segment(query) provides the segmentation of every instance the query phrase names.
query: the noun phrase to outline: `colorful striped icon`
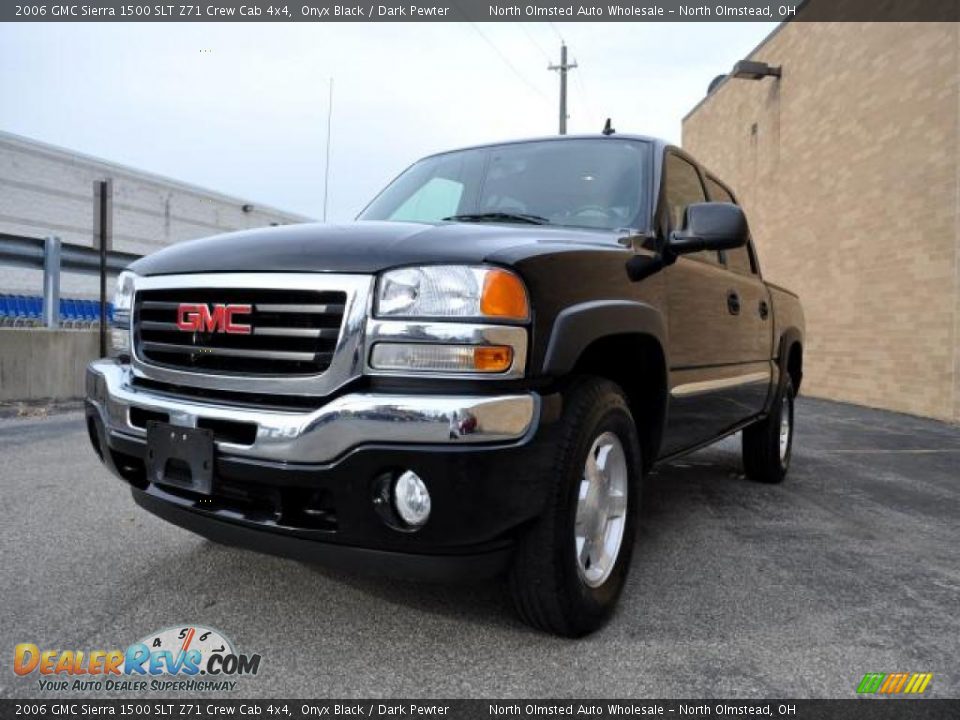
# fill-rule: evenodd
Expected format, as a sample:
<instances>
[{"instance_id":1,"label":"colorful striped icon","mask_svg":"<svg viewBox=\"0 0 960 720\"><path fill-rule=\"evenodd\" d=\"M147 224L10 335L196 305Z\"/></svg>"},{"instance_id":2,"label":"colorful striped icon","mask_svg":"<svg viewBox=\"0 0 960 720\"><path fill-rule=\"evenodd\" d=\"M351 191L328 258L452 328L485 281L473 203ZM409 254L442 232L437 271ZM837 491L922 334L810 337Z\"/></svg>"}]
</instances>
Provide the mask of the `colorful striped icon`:
<instances>
[{"instance_id":1,"label":"colorful striped icon","mask_svg":"<svg viewBox=\"0 0 960 720\"><path fill-rule=\"evenodd\" d=\"M920 694L924 692L933 677L933 673L870 673L866 673L855 691L859 694Z\"/></svg>"}]
</instances>

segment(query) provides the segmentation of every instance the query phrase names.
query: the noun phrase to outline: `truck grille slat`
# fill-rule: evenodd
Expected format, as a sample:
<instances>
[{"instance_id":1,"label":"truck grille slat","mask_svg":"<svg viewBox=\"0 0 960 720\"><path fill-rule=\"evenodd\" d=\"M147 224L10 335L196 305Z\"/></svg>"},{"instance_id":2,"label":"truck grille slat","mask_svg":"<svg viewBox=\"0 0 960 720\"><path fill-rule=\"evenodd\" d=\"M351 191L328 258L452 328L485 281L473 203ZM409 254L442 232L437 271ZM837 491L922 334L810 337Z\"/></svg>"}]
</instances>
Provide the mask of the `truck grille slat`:
<instances>
[{"instance_id":1,"label":"truck grille slat","mask_svg":"<svg viewBox=\"0 0 960 720\"><path fill-rule=\"evenodd\" d=\"M176 310L180 304L176 302L143 301L140 306L144 309L159 310Z\"/></svg>"},{"instance_id":2,"label":"truck grille slat","mask_svg":"<svg viewBox=\"0 0 960 720\"><path fill-rule=\"evenodd\" d=\"M143 290L137 292L134 304L134 340L137 354L145 363L189 371L252 375L316 375L324 372L331 364L341 330L346 304L346 293L339 291L199 287ZM231 331L217 315L218 308L242 304L244 311L231 318L242 329ZM197 308L207 313L200 330L183 330L177 323L196 315ZM180 315L181 304L191 305L190 314Z\"/></svg>"},{"instance_id":3,"label":"truck grille slat","mask_svg":"<svg viewBox=\"0 0 960 720\"><path fill-rule=\"evenodd\" d=\"M335 328L318 329L310 328L257 327L252 329L252 334L256 335L276 337L290 337L336 339L339 333L339 329ZM140 326L141 330L151 330L165 332L181 332L176 323L169 322L141 321Z\"/></svg>"},{"instance_id":4,"label":"truck grille slat","mask_svg":"<svg viewBox=\"0 0 960 720\"><path fill-rule=\"evenodd\" d=\"M344 306L331 304L323 305L295 305L273 304L257 304L254 309L260 312L281 313L297 313L306 312L320 314L342 314L344 310Z\"/></svg>"},{"instance_id":5,"label":"truck grille slat","mask_svg":"<svg viewBox=\"0 0 960 720\"><path fill-rule=\"evenodd\" d=\"M311 362L317 359L318 353L266 350L242 349L215 347L204 347L199 351L205 354L227 357L241 357L296 361L301 362ZM143 342L141 346L146 352L152 352L176 354L193 354L198 352L198 348L193 345L181 345L165 343Z\"/></svg>"},{"instance_id":6,"label":"truck grille slat","mask_svg":"<svg viewBox=\"0 0 960 720\"><path fill-rule=\"evenodd\" d=\"M322 329L300 328L266 327L261 327L253 329L253 334L262 336L279 337L300 337L315 338L336 339L339 334L339 329L335 328Z\"/></svg>"}]
</instances>

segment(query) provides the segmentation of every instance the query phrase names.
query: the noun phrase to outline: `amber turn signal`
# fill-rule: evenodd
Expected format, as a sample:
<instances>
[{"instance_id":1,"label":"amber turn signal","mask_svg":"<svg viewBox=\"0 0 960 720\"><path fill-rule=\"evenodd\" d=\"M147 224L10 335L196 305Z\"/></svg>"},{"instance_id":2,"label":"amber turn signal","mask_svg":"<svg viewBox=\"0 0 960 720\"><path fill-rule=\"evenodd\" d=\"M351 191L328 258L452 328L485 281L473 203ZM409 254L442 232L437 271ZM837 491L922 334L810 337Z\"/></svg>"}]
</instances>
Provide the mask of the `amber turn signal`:
<instances>
[{"instance_id":1,"label":"amber turn signal","mask_svg":"<svg viewBox=\"0 0 960 720\"><path fill-rule=\"evenodd\" d=\"M414 343L377 343L373 348L370 361L371 367L381 370L408 370L426 372L471 372L494 373L505 372L511 368L514 356L512 347L506 346L489 346L449 345Z\"/></svg>"},{"instance_id":2,"label":"amber turn signal","mask_svg":"<svg viewBox=\"0 0 960 720\"><path fill-rule=\"evenodd\" d=\"M513 351L511 347L507 346L482 346L474 348L474 370L481 372L504 372L510 368L513 360Z\"/></svg>"},{"instance_id":3,"label":"amber turn signal","mask_svg":"<svg viewBox=\"0 0 960 720\"><path fill-rule=\"evenodd\" d=\"M518 320L525 320L529 318L529 307L525 288L521 280L514 274L505 270L493 269L485 275L480 307L484 316L504 318Z\"/></svg>"}]
</instances>

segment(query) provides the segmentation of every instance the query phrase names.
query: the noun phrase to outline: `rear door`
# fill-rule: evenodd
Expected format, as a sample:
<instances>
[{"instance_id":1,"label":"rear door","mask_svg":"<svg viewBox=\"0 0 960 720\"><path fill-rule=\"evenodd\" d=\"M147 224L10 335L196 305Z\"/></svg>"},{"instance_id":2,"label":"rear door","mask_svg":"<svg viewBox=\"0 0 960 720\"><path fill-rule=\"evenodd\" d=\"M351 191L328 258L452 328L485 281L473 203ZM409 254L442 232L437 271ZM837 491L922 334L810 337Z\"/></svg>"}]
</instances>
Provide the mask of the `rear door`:
<instances>
[{"instance_id":1,"label":"rear door","mask_svg":"<svg viewBox=\"0 0 960 720\"><path fill-rule=\"evenodd\" d=\"M728 294L735 296L735 304L739 307L729 340L740 365L740 376L746 378L763 378L762 382L746 382L736 387L733 391L746 416L761 412L765 404L768 390L772 353L773 323L770 298L768 289L760 277L752 242L748 242L745 246L720 252L720 258L727 273ZM705 183L710 201L737 203L731 191L716 178L706 174Z\"/></svg>"}]
</instances>

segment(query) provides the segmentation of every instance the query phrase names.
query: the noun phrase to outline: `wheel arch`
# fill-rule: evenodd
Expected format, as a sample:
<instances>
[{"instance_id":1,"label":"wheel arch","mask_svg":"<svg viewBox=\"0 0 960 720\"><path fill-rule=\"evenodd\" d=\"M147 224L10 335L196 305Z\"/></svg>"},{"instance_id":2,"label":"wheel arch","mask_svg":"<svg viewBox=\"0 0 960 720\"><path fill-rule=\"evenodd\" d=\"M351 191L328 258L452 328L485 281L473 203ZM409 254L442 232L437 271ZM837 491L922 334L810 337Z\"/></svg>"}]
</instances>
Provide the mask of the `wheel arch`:
<instances>
[{"instance_id":1,"label":"wheel arch","mask_svg":"<svg viewBox=\"0 0 960 720\"><path fill-rule=\"evenodd\" d=\"M788 376L792 381L795 393L799 393L803 375L803 336L798 328L789 328L781 334L779 343L777 360L780 372L781 386Z\"/></svg>"},{"instance_id":2,"label":"wheel arch","mask_svg":"<svg viewBox=\"0 0 960 720\"><path fill-rule=\"evenodd\" d=\"M665 339L666 332L662 314L651 306L631 301L596 301L569 307L558 316L545 355L544 374L556 378L559 383L569 376L590 375L606 378L618 384L626 394L640 437L644 468L649 469L659 453L666 418L668 387L668 362Z\"/></svg>"}]
</instances>

